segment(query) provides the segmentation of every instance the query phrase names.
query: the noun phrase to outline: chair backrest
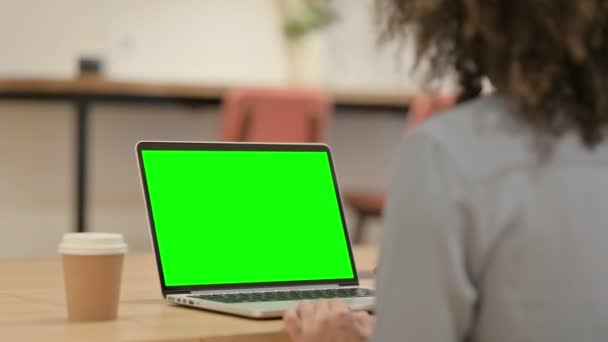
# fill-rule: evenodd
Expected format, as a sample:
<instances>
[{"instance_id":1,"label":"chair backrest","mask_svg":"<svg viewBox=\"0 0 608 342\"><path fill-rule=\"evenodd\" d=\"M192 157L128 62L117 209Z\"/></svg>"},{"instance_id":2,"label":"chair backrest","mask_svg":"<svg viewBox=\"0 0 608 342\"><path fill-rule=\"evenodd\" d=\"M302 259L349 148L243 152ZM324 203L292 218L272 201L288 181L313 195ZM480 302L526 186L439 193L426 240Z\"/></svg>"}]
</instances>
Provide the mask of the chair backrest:
<instances>
[{"instance_id":1,"label":"chair backrest","mask_svg":"<svg viewBox=\"0 0 608 342\"><path fill-rule=\"evenodd\" d=\"M222 123L221 140L226 141L274 142L319 142L325 140L332 110L331 102L327 94L319 90L310 89L286 88L239 88L231 90L224 100L222 111Z\"/></svg>"},{"instance_id":2,"label":"chair backrest","mask_svg":"<svg viewBox=\"0 0 608 342\"><path fill-rule=\"evenodd\" d=\"M408 114L408 119L406 127L406 134L412 132L414 128L426 120L435 113L443 111L448 109L456 104L457 98L456 96L448 95L430 95L422 94L414 97L410 105L410 108Z\"/></svg>"}]
</instances>

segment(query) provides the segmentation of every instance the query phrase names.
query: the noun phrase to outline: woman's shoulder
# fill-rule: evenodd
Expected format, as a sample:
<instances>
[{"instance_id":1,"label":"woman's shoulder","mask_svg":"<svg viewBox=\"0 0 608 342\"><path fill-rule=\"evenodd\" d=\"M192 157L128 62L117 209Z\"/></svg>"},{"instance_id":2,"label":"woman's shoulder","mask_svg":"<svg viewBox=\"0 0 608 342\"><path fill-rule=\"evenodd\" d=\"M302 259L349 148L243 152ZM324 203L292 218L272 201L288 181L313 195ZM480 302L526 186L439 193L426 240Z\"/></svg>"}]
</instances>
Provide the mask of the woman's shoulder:
<instances>
[{"instance_id":1,"label":"woman's shoulder","mask_svg":"<svg viewBox=\"0 0 608 342\"><path fill-rule=\"evenodd\" d=\"M424 144L431 143L439 148L445 156L451 159L466 175L474 178L487 176L497 170L519 164L535 161L534 140L534 133L530 127L516 117L511 110L509 103L504 97L497 95L489 95L459 105L451 109L436 115L423 124L416 128L415 132L407 139L405 143Z\"/></svg>"}]
</instances>

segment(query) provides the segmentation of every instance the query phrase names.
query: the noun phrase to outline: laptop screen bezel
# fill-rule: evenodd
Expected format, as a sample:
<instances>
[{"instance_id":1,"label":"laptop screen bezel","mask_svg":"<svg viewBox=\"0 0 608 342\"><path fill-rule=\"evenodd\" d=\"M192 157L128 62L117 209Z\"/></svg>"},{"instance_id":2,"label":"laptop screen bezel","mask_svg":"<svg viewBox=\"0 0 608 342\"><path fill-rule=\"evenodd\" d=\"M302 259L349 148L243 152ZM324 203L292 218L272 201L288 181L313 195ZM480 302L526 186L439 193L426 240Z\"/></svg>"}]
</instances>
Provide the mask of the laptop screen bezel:
<instances>
[{"instance_id":1,"label":"laptop screen bezel","mask_svg":"<svg viewBox=\"0 0 608 342\"><path fill-rule=\"evenodd\" d=\"M346 286L359 285L359 279L355 264L338 185L330 148L324 144L293 144L271 143L244 143L212 142L176 142L142 141L136 144L137 157L151 236L155 257L163 295L196 291L244 289L251 288L317 285L336 284ZM347 246L353 278L294 281L266 282L201 285L175 286L166 286L165 281L151 205L142 152L147 150L162 151L280 151L293 152L325 152L328 158L344 234Z\"/></svg>"}]
</instances>

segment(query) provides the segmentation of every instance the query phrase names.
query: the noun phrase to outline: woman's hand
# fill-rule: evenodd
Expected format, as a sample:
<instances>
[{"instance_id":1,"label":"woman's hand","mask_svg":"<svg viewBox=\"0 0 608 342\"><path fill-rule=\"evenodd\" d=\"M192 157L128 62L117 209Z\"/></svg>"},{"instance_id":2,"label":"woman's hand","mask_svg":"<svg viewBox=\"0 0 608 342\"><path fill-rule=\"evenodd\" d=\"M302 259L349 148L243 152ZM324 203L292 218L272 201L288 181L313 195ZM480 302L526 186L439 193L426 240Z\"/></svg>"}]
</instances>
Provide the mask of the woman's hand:
<instances>
[{"instance_id":1,"label":"woman's hand","mask_svg":"<svg viewBox=\"0 0 608 342\"><path fill-rule=\"evenodd\" d=\"M300 302L296 308L286 312L283 318L286 326L286 330L291 340L295 342L352 342L367 341L372 333L374 322L373 318L366 312L351 312L341 300L318 300L313 302L307 301Z\"/></svg>"}]
</instances>

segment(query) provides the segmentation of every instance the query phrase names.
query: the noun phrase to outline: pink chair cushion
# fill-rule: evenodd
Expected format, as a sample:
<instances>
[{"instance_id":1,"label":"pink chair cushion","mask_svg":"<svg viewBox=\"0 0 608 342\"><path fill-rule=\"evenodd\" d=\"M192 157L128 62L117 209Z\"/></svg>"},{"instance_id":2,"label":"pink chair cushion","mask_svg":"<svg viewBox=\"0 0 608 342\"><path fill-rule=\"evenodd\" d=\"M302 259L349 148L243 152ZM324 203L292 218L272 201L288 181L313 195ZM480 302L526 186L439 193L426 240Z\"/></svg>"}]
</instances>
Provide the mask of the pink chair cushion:
<instances>
[{"instance_id":1,"label":"pink chair cushion","mask_svg":"<svg viewBox=\"0 0 608 342\"><path fill-rule=\"evenodd\" d=\"M322 91L307 89L280 88L276 89L266 88L244 88L231 91L225 100L222 115L222 126L221 139L225 141L280 142L314 142L324 140L326 136L332 110L331 103L327 95Z\"/></svg>"}]
</instances>

